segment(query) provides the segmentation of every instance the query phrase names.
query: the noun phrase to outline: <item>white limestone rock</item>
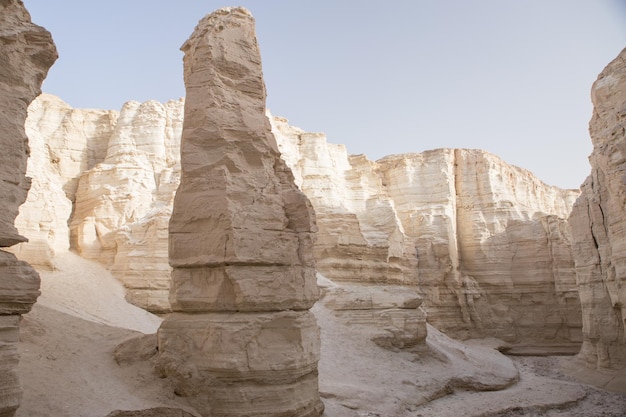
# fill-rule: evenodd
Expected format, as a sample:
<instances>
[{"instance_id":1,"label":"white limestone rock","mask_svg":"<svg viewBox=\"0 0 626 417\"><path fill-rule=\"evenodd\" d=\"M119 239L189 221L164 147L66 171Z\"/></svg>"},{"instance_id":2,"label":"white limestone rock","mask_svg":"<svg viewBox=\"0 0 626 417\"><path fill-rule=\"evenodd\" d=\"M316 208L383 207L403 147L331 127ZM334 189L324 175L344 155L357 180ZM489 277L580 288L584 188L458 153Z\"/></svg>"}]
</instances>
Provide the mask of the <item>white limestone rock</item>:
<instances>
[{"instance_id":1,"label":"white limestone rock","mask_svg":"<svg viewBox=\"0 0 626 417\"><path fill-rule=\"evenodd\" d=\"M626 50L623 50L600 74L593 85L591 93L594 109L589 129L594 148L589 159L592 167L591 173L582 186L582 194L575 204L570 220L574 240L573 247L576 264L576 273L582 307L583 327L583 343L580 355L585 362L596 368L611 368L618 369L626 367L626 177L624 173L626 161Z\"/></svg>"},{"instance_id":2,"label":"white limestone rock","mask_svg":"<svg viewBox=\"0 0 626 417\"><path fill-rule=\"evenodd\" d=\"M495 336L512 343L540 346L567 345L575 350L581 340L580 310L566 220L578 192L545 185L526 170L510 166L497 157L480 150L442 149L413 154L389 156L376 162L369 161L363 156L349 156L342 146L327 144L324 135L307 133L288 125L286 119L274 118L273 123L279 145L287 162L296 173L297 182L310 199L316 211L319 230L315 253L319 271L333 281L408 286L424 291L424 307L432 324L459 337Z\"/></svg>"},{"instance_id":3,"label":"white limestone rock","mask_svg":"<svg viewBox=\"0 0 626 417\"><path fill-rule=\"evenodd\" d=\"M21 207L15 223L20 233L28 238L28 243L15 246L12 250L19 258L40 267L52 267L54 257L58 254L69 250L69 229L68 224L72 211L79 175L104 159L108 140L117 119L117 113L112 111L79 109L74 109L57 97L47 94L42 94L29 105L25 128L29 139L31 152L28 162L27 174L33 178L26 202Z\"/></svg>"},{"instance_id":4,"label":"white limestone rock","mask_svg":"<svg viewBox=\"0 0 626 417\"><path fill-rule=\"evenodd\" d=\"M179 182L180 168L179 152L182 123L183 99L162 104L152 100L144 103L129 102L124 105L110 137L103 161L81 175L77 191L74 212L70 225L72 246L85 258L97 260L110 267L115 276L129 289L128 298L130 302L154 312L169 312L168 298L170 269L167 263L167 227L176 188Z\"/></svg>"},{"instance_id":5,"label":"white limestone rock","mask_svg":"<svg viewBox=\"0 0 626 417\"><path fill-rule=\"evenodd\" d=\"M338 284L326 279L317 282L322 287L321 304L332 311L336 319L343 324L356 329L379 346L389 349L399 349L410 348L423 344L427 336L426 323L426 314L421 307L422 299L417 293L401 286L381 286L350 284Z\"/></svg>"}]
</instances>

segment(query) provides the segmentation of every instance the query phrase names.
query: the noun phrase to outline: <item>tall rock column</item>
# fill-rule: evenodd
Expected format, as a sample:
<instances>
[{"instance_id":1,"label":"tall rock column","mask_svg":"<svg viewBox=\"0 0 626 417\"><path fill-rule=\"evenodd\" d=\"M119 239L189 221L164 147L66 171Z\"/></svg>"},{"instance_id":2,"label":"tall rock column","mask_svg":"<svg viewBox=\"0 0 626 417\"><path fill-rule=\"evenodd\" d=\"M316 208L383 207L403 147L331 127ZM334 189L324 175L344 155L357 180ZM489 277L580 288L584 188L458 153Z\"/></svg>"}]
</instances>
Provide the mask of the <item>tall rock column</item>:
<instances>
[{"instance_id":1,"label":"tall rock column","mask_svg":"<svg viewBox=\"0 0 626 417\"><path fill-rule=\"evenodd\" d=\"M25 176L29 149L24 127L29 103L40 93L40 88L49 68L58 57L50 33L33 23L22 2L18 0L0 0L0 150L0 235L0 247L9 247L26 240L17 231L14 224L20 205L25 201L31 180ZM39 277L36 271L25 262L19 260L12 254L0 249L0 417L13 416L20 403L22 392L17 374L18 356L17 349L20 315L29 311L39 294Z\"/></svg>"},{"instance_id":2,"label":"tall rock column","mask_svg":"<svg viewBox=\"0 0 626 417\"><path fill-rule=\"evenodd\" d=\"M181 150L181 182L176 195L170 224L169 259L173 268L170 298L173 312L163 323L158 333L159 345L157 370L174 381L177 394L186 396L204 416L320 416L323 410L318 391L317 365L320 346L319 328L309 309L318 298L313 251L315 220L311 204L295 185L292 173L282 160L265 114L265 90L253 16L244 8L224 8L201 20L189 40L183 45L185 82L187 90Z\"/></svg>"},{"instance_id":3,"label":"tall rock column","mask_svg":"<svg viewBox=\"0 0 626 417\"><path fill-rule=\"evenodd\" d=\"M574 241L573 247L583 318L583 344L580 355L596 368L608 368L626 365L626 49L601 72L592 89L592 98L594 110L589 129L594 148L589 160L593 170L582 186L582 194L574 206L570 221Z\"/></svg>"}]
</instances>

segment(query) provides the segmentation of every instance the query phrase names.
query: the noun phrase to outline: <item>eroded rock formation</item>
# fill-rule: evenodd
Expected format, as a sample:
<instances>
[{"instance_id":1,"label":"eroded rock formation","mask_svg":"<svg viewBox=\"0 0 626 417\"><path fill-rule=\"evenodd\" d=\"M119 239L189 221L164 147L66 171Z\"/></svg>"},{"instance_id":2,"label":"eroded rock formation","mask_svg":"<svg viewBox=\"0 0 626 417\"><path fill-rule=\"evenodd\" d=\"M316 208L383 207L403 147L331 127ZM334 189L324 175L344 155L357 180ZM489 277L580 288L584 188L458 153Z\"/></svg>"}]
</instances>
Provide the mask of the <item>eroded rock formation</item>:
<instances>
[{"instance_id":1,"label":"eroded rock formation","mask_svg":"<svg viewBox=\"0 0 626 417\"><path fill-rule=\"evenodd\" d=\"M597 368L616 368L626 365L626 132L626 49L601 72L592 89L592 98L594 110L589 129L594 148L589 160L593 170L582 186L582 194L575 204L570 220L574 240L573 247L576 264L576 271L583 316L583 344L580 355L587 362Z\"/></svg>"},{"instance_id":2,"label":"eroded rock formation","mask_svg":"<svg viewBox=\"0 0 626 417\"><path fill-rule=\"evenodd\" d=\"M288 125L285 119L273 118L274 129L283 155L295 174L297 183L309 198L316 211L319 230L315 252L319 271L333 281L407 286L424 293L429 322L459 337L493 336L518 344L577 347L580 341L580 310L566 219L578 192L547 186L527 171L510 165L483 150L441 149L415 154L390 156L373 163L361 155L349 156L344 146L328 144L324 135L307 133Z\"/></svg>"},{"instance_id":3,"label":"eroded rock formation","mask_svg":"<svg viewBox=\"0 0 626 417\"><path fill-rule=\"evenodd\" d=\"M169 291L170 269L167 263L167 229L174 197L180 174L180 137L182 129L183 100L162 104L152 100L144 103L129 102L124 105L108 140L104 159L91 169L82 173L78 182L74 212L70 225L72 246L85 258L97 260L110 267L115 276L121 280L128 289L128 301L152 311L161 312L169 310L167 295Z\"/></svg>"},{"instance_id":4,"label":"eroded rock formation","mask_svg":"<svg viewBox=\"0 0 626 417\"><path fill-rule=\"evenodd\" d=\"M74 109L57 97L49 94L42 94L29 105L25 128L29 141L31 152L28 164L27 174L33 179L26 201L21 208L15 223L20 232L29 238L28 244L20 244L11 249L19 258L39 267L51 267L55 256L68 250L70 246L70 238L69 222L76 199L76 192L80 175L104 160L108 142L117 121L118 113L114 111L83 109Z\"/></svg>"},{"instance_id":5,"label":"eroded rock formation","mask_svg":"<svg viewBox=\"0 0 626 417\"><path fill-rule=\"evenodd\" d=\"M48 70L57 58L56 49L49 33L44 29L32 23L30 16L20 0L0 0L0 150L0 235L0 247L9 247L27 240L18 233L14 225L20 205L25 201L31 180L25 176L29 151L28 140L24 130L28 104L40 93L40 88ZM39 277L36 271L25 262L17 259L14 254L0 250L0 344L0 416L13 416L20 403L22 393L17 373L18 356L17 351L20 315L29 311L39 294Z\"/></svg>"},{"instance_id":6,"label":"eroded rock formation","mask_svg":"<svg viewBox=\"0 0 626 417\"><path fill-rule=\"evenodd\" d=\"M120 112L89 109L74 109L54 95L42 94L29 106L26 127L32 150L27 172L33 177L32 187L16 221L18 228L29 240L28 244L21 244L12 249L19 257L41 267L52 266L54 256L68 250L70 246L84 257L101 261L126 285L129 301L150 311L161 312L170 310L168 301L170 269L167 260L167 229L176 188L179 184L180 168L179 148L182 125L183 99L162 104L155 101L141 103L132 101L125 104Z\"/></svg>"},{"instance_id":7,"label":"eroded rock formation","mask_svg":"<svg viewBox=\"0 0 626 417\"><path fill-rule=\"evenodd\" d=\"M181 154L182 174L169 227L169 260L173 267L170 300L174 312L167 317L158 333L159 347L157 366L161 373L173 380L178 394L188 397L196 408L205 416L319 416L324 408L319 398L317 370L320 348L319 329L310 308L318 298L313 253L314 213L305 195L296 187L290 170L281 159L265 113L265 89L252 15L244 8L226 8L217 11L201 20L188 41L183 45L185 82L187 90Z\"/></svg>"},{"instance_id":8,"label":"eroded rock formation","mask_svg":"<svg viewBox=\"0 0 626 417\"><path fill-rule=\"evenodd\" d=\"M565 345L579 343L581 324L566 217L578 192L547 186L527 171L508 165L493 155L477 150L436 150L417 154L392 156L373 163L363 156L350 156L343 145L328 144L323 134L306 132L288 125L285 119L269 117L284 159L294 172L296 184L309 196L318 214L319 235L314 249L319 271L336 282L406 286L411 291L423 292L432 323L460 337L498 336L514 343ZM102 261L127 286L129 301L152 311L167 312L170 268L167 262L167 228L175 191L180 179L178 151L184 101L129 103L119 113L72 109L52 96L44 96L32 103L27 128L33 138L33 157L43 156L31 166L52 168L35 173L34 189L19 217L34 219L19 228L33 243L47 241L48 252L59 251L60 236L73 235L73 247L85 257ZM68 200L76 206L67 232L67 216L50 228L43 218L52 219L59 210L69 216ZM64 148L75 149L70 155Z\"/></svg>"}]
</instances>

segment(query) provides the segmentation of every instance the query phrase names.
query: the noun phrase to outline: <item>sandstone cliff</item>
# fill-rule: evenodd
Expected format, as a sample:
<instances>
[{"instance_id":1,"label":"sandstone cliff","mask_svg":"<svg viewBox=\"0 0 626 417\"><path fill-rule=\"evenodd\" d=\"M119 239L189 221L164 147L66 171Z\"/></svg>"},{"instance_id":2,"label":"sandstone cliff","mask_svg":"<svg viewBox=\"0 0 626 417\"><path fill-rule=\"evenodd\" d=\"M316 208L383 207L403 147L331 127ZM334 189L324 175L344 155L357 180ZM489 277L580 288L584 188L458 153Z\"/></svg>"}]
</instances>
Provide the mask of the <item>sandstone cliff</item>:
<instances>
[{"instance_id":1,"label":"sandstone cliff","mask_svg":"<svg viewBox=\"0 0 626 417\"><path fill-rule=\"evenodd\" d=\"M181 152L181 181L176 193L169 229L169 261L173 268L170 297L173 313L167 316L158 333L157 370L172 380L177 394L186 397L203 416L320 416L324 408L319 396L317 366L320 356L320 333L314 316L309 310L318 298L313 251L315 220L313 210L305 195L295 186L292 173L281 158L265 112L266 94L253 17L245 8L224 8L204 17L183 47L186 94Z\"/></svg>"},{"instance_id":2,"label":"sandstone cliff","mask_svg":"<svg viewBox=\"0 0 626 417\"><path fill-rule=\"evenodd\" d=\"M573 246L583 317L583 344L580 355L590 364L598 368L623 367L626 362L626 165L626 49L601 72L592 89L592 98L594 110L589 129L594 148L589 160L593 170L582 186L582 194L575 204L570 221L574 239Z\"/></svg>"},{"instance_id":3,"label":"sandstone cliff","mask_svg":"<svg viewBox=\"0 0 626 417\"><path fill-rule=\"evenodd\" d=\"M54 256L68 250L70 243L69 220L73 210L79 178L84 173L103 161L106 155L106 146L117 122L118 113L114 111L74 109L57 97L47 94L42 94L29 105L25 128L29 141L31 152L28 163L27 174L33 178L27 200L21 208L20 213L15 222L18 230L28 238L28 243L15 246L12 251L29 263L43 267L52 267Z\"/></svg>"},{"instance_id":4,"label":"sandstone cliff","mask_svg":"<svg viewBox=\"0 0 626 417\"><path fill-rule=\"evenodd\" d=\"M517 344L570 346L575 350L580 340L580 311L566 218L579 192L546 185L527 171L507 164L495 156L479 150L442 149L416 154L390 156L373 163L362 156L349 156L343 146L328 144L324 135L307 133L288 125L285 119L272 118L282 154L295 173L297 182L311 201L317 213L319 232L315 252L319 271L334 281L366 282L372 284L401 284L424 292L429 323L461 337L495 336Z\"/></svg>"},{"instance_id":5,"label":"sandstone cliff","mask_svg":"<svg viewBox=\"0 0 626 417\"><path fill-rule=\"evenodd\" d=\"M374 163L363 156L350 156L343 145L328 144L323 133L308 133L288 125L285 119L269 116L284 160L294 173L296 183L310 199L317 213L319 231L314 250L319 271L334 281L405 286L424 295L430 322L460 337L498 336L514 343L565 345L580 343L581 318L570 247L570 235L564 221L578 192L547 186L523 169L512 167L484 151L443 149L416 154L391 156ZM74 110L52 96L42 96L31 105L27 127L33 139L33 159L40 154L43 160L33 163L34 191L43 190L27 200L20 217L37 221L19 223L21 231L35 242L45 242L34 253L53 252L68 247L66 235L71 234L73 247L85 257L102 261L127 286L129 301L155 312L167 311L170 267L167 262L167 228L175 191L180 179L178 153L184 101L127 103L120 113L91 110ZM73 200L75 208L71 221L68 202ZM66 215L54 224L55 212ZM74 154L63 154L65 148L75 149Z\"/></svg>"},{"instance_id":6,"label":"sandstone cliff","mask_svg":"<svg viewBox=\"0 0 626 417\"><path fill-rule=\"evenodd\" d=\"M44 29L32 23L29 15L20 0L0 0L0 150L0 247L8 247L27 240L17 232L14 223L20 205L25 201L31 180L25 176L29 151L28 140L24 130L28 104L40 93L40 88L48 70L57 58L56 50L50 34ZM26 262L20 261L11 253L0 250L0 340L0 416L13 416L20 403L22 393L17 374L18 355L17 350L20 315L29 311L39 294L39 275Z\"/></svg>"}]
</instances>

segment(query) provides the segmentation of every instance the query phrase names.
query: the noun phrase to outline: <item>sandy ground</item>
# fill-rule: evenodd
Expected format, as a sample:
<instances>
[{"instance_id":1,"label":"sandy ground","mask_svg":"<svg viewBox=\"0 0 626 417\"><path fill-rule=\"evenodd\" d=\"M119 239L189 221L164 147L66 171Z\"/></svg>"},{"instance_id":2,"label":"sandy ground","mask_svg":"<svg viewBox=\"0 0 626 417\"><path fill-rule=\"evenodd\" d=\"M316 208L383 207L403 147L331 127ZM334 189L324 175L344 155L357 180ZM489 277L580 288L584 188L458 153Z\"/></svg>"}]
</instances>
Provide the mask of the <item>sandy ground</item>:
<instances>
[{"instance_id":1,"label":"sandy ground","mask_svg":"<svg viewBox=\"0 0 626 417\"><path fill-rule=\"evenodd\" d=\"M506 357L492 349L492 341L456 342L430 327L426 345L412 351L392 352L376 346L358 326L343 326L321 302L313 308L322 328L322 359L320 363L320 391L326 407L326 417L531 416L585 416L626 417L626 393L608 392L576 381L564 372L583 374L570 357ZM21 327L20 368L24 397L16 417L103 417L117 409L142 409L162 406L180 408L193 412L180 397L176 397L167 381L156 376L149 361L118 365L113 358L114 348L122 342L157 331L161 319L125 302L123 287L101 266L70 253L57 259L57 271L42 271L42 295L30 314L24 316ZM616 375L604 375L615 384Z\"/></svg>"}]
</instances>

